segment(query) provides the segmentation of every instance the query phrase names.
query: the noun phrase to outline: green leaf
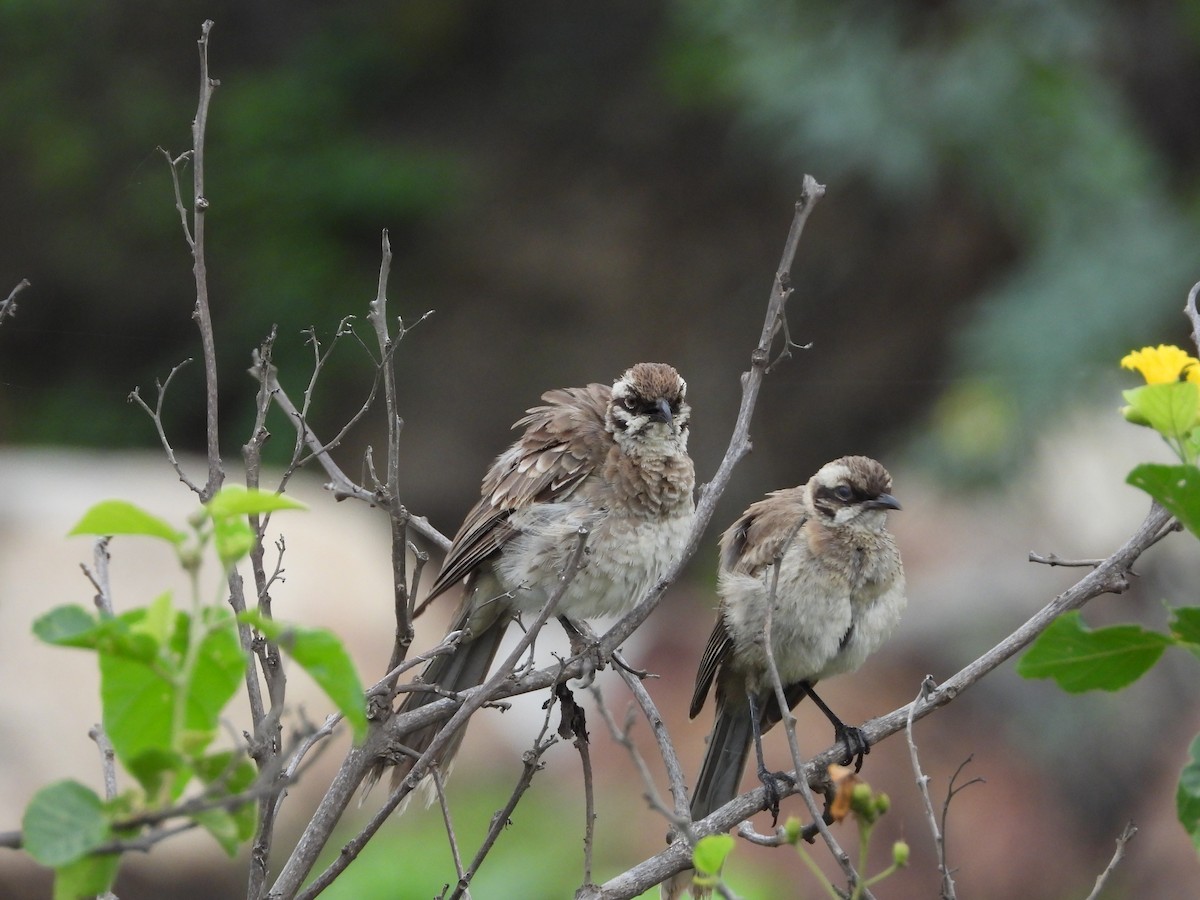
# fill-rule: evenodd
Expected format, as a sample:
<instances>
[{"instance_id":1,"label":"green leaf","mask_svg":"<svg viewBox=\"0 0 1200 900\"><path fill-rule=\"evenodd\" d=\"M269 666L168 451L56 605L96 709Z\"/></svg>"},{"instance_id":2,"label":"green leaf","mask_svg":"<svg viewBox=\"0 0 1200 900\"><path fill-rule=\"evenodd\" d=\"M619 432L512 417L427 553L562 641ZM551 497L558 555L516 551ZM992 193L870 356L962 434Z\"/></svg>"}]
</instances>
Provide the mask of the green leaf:
<instances>
[{"instance_id":1,"label":"green leaf","mask_svg":"<svg viewBox=\"0 0 1200 900\"><path fill-rule=\"evenodd\" d=\"M270 640L275 642L312 677L345 717L353 729L355 742L361 741L365 735L367 726L363 688L352 660L337 636L325 629L309 629L288 625L263 617L256 609L241 614L240 619L250 624Z\"/></svg>"},{"instance_id":2,"label":"green leaf","mask_svg":"<svg viewBox=\"0 0 1200 900\"><path fill-rule=\"evenodd\" d=\"M698 841L693 852L693 865L697 872L703 875L713 876L720 872L735 843L733 837L727 834L708 835Z\"/></svg>"},{"instance_id":3,"label":"green leaf","mask_svg":"<svg viewBox=\"0 0 1200 900\"><path fill-rule=\"evenodd\" d=\"M168 748L156 747L145 751L128 760L122 760L125 767L137 780L149 798L158 798L167 777L171 777L172 791L170 797L172 801L177 800L190 780L193 773L191 767L181 754Z\"/></svg>"},{"instance_id":4,"label":"green leaf","mask_svg":"<svg viewBox=\"0 0 1200 900\"><path fill-rule=\"evenodd\" d=\"M220 786L228 796L240 793L251 787L258 775L255 765L249 760L230 751L223 751L195 760L195 767L200 779L209 787ZM231 856L235 854L240 843L253 836L257 823L257 805L253 800L228 810L220 810L223 815L201 823Z\"/></svg>"},{"instance_id":5,"label":"green leaf","mask_svg":"<svg viewBox=\"0 0 1200 900\"><path fill-rule=\"evenodd\" d=\"M245 517L284 509L307 509L303 504L284 495L236 485L228 485L220 490L209 502L206 507L213 522L216 549L223 564L228 568L246 555L252 548L256 535Z\"/></svg>"},{"instance_id":6,"label":"green leaf","mask_svg":"<svg viewBox=\"0 0 1200 900\"><path fill-rule=\"evenodd\" d=\"M43 788L36 793L25 811L22 824L24 847L37 862L50 867L58 867L79 859L110 839L109 823L100 797L88 787L74 780L63 780Z\"/></svg>"},{"instance_id":7,"label":"green leaf","mask_svg":"<svg viewBox=\"0 0 1200 900\"><path fill-rule=\"evenodd\" d=\"M96 644L96 631L99 623L98 617L79 605L58 606L34 621L33 632L40 640L53 645L86 648L94 648Z\"/></svg>"},{"instance_id":8,"label":"green leaf","mask_svg":"<svg viewBox=\"0 0 1200 900\"><path fill-rule=\"evenodd\" d=\"M112 741L116 754L127 768L134 772L134 759L149 751L166 752L173 749L173 721L176 689L169 674L161 665L103 652L100 656L101 694L104 727Z\"/></svg>"},{"instance_id":9,"label":"green leaf","mask_svg":"<svg viewBox=\"0 0 1200 900\"><path fill-rule=\"evenodd\" d=\"M1113 691L1128 686L1154 665L1171 641L1170 637L1132 625L1122 625L1094 630L1087 629L1078 611L1071 611L1059 617L1040 635L1017 665L1017 673L1026 678L1054 678L1062 689L1074 693L1097 689Z\"/></svg>"},{"instance_id":10,"label":"green leaf","mask_svg":"<svg viewBox=\"0 0 1200 900\"><path fill-rule=\"evenodd\" d=\"M1200 536L1200 469L1191 465L1142 464L1133 469L1127 479L1128 483L1143 490L1149 494L1196 536Z\"/></svg>"},{"instance_id":11,"label":"green leaf","mask_svg":"<svg viewBox=\"0 0 1200 900\"><path fill-rule=\"evenodd\" d=\"M218 725L220 714L245 679L246 662L239 639L235 620L231 612L225 609L212 609L204 611L206 633L201 641L187 696L186 728L196 732L214 732Z\"/></svg>"},{"instance_id":12,"label":"green leaf","mask_svg":"<svg viewBox=\"0 0 1200 900\"><path fill-rule=\"evenodd\" d=\"M174 631L176 615L170 592L165 592L157 597L145 610L144 618L131 624L131 632L138 634L143 634L151 638L157 646L166 645Z\"/></svg>"},{"instance_id":13,"label":"green leaf","mask_svg":"<svg viewBox=\"0 0 1200 900\"><path fill-rule=\"evenodd\" d=\"M230 793L237 793L247 788L257 778L257 769L251 761L240 754L229 750L223 750L195 759L193 763L197 775L206 786L213 786L218 784Z\"/></svg>"},{"instance_id":14,"label":"green leaf","mask_svg":"<svg viewBox=\"0 0 1200 900\"><path fill-rule=\"evenodd\" d=\"M1173 614L1169 627L1172 634L1182 647L1200 658L1200 607L1181 607L1172 610Z\"/></svg>"},{"instance_id":15,"label":"green leaf","mask_svg":"<svg viewBox=\"0 0 1200 900\"><path fill-rule=\"evenodd\" d=\"M139 535L159 538L174 544L181 544L185 539L185 535L175 529L167 522L126 501L120 500L106 500L93 505L67 534L104 536L123 535Z\"/></svg>"},{"instance_id":16,"label":"green leaf","mask_svg":"<svg viewBox=\"0 0 1200 900\"><path fill-rule=\"evenodd\" d=\"M256 515L274 511L289 509L308 509L305 505L285 495L256 489L248 489L239 485L226 485L208 502L207 507L214 520L244 515Z\"/></svg>"},{"instance_id":17,"label":"green leaf","mask_svg":"<svg viewBox=\"0 0 1200 900\"><path fill-rule=\"evenodd\" d=\"M1122 392L1130 406L1130 410L1136 418L1129 419L1135 421L1140 418L1165 437L1181 441L1196 427L1200 409L1200 388L1190 381L1148 385Z\"/></svg>"},{"instance_id":18,"label":"green leaf","mask_svg":"<svg viewBox=\"0 0 1200 900\"><path fill-rule=\"evenodd\" d=\"M161 785L164 772L155 756L146 757L139 770L137 760L145 754L201 754L215 736L220 714L244 679L245 664L235 620L227 609L204 610L204 634L199 637L189 683L182 684L184 662L192 632L191 616L173 610L170 641L148 660L100 652L101 694L104 724L119 758L151 794ZM143 627L147 630L163 630L165 620L155 623L154 607L125 613L116 620L126 627ZM181 691L183 704L182 733L176 733L176 707ZM176 793L187 779L176 781ZM145 633L138 636L151 640Z\"/></svg>"},{"instance_id":19,"label":"green leaf","mask_svg":"<svg viewBox=\"0 0 1200 900\"><path fill-rule=\"evenodd\" d=\"M34 634L42 640L53 645L96 650L101 652L146 661L152 660L157 654L159 645L151 635L131 628L145 613L141 609L116 617L98 618L80 606L63 606L52 610L35 621L33 628Z\"/></svg>"},{"instance_id":20,"label":"green leaf","mask_svg":"<svg viewBox=\"0 0 1200 900\"><path fill-rule=\"evenodd\" d=\"M1182 770L1177 790L1177 817L1191 838L1195 849L1200 853L1200 735L1191 742L1188 762Z\"/></svg>"},{"instance_id":21,"label":"green leaf","mask_svg":"<svg viewBox=\"0 0 1200 900\"><path fill-rule=\"evenodd\" d=\"M193 817L202 827L206 829L230 857L236 856L241 839L238 824L233 815L224 809L214 808L195 813Z\"/></svg>"},{"instance_id":22,"label":"green leaf","mask_svg":"<svg viewBox=\"0 0 1200 900\"><path fill-rule=\"evenodd\" d=\"M256 535L245 517L213 518L213 533L215 546L219 557L224 567L228 569L249 553L253 547Z\"/></svg>"},{"instance_id":23,"label":"green leaf","mask_svg":"<svg viewBox=\"0 0 1200 900\"><path fill-rule=\"evenodd\" d=\"M100 854L86 856L56 868L52 900L79 900L92 897L110 890L116 878L121 859L118 854Z\"/></svg>"}]
</instances>

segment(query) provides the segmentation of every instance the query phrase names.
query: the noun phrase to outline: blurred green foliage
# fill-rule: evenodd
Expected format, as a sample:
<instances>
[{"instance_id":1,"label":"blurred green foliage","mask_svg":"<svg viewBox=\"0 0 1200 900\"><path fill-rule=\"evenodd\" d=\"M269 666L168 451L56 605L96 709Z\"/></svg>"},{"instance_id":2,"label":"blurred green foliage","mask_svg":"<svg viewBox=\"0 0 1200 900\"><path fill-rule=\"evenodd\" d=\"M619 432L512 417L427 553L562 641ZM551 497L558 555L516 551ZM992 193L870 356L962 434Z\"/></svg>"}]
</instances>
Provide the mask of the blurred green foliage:
<instances>
[{"instance_id":1,"label":"blurred green foliage","mask_svg":"<svg viewBox=\"0 0 1200 900\"><path fill-rule=\"evenodd\" d=\"M362 309L373 292L380 231L426 224L453 205L463 172L455 159L406 137L378 108L414 77L423 58L422 26L436 34L454 23L430 3L425 17L383 18L372 32L366 20L300 5L294 19L265 23L229 4L53 3L0 3L0 116L11 125L0 134L0 190L7 198L0 272L28 275L33 283L4 352L8 389L0 403L0 440L110 446L153 442L146 420L120 401L139 383L153 397L152 383L197 349L191 322L191 263L174 208L164 148L174 157L189 149L198 80L194 48L203 16L222 17L213 42L212 72L220 82L208 127L209 260L215 324L223 363L241 369L273 323L280 323L293 346L301 329L313 324L327 336L341 316ZM198 371L184 374L166 407L168 432L184 446L195 445L199 415ZM244 402L253 388L248 379L228 378L225 396ZM332 368L327 387L338 394L366 380L360 367L348 384ZM242 440L253 408L243 402L228 404ZM305 355L297 352L284 371L302 379ZM184 203L191 203L191 167L180 170Z\"/></svg>"},{"instance_id":2,"label":"blurred green foliage","mask_svg":"<svg viewBox=\"0 0 1200 900\"><path fill-rule=\"evenodd\" d=\"M551 768L558 771L537 776L471 884L471 894L482 897L560 898L572 896L583 880L583 798L574 782L579 773L570 771L572 749L564 747L551 750ZM322 894L337 900L419 900L440 895L445 884L454 884L455 870L440 809L413 802L406 813L389 821L341 876ZM648 820L637 797L598 794L599 815L596 827L593 881L602 883L649 853L647 834L665 834L666 822ZM515 760L512 765L497 763L489 780L477 772L457 773L446 789L464 867L485 836L492 815L504 806L517 773ZM755 869L752 863L730 863L740 895L749 900L764 900L778 895L779 883L772 885L770 873ZM327 866L357 830L352 823L327 846L315 872ZM641 896L658 898L657 887ZM568 778L568 783L554 784L556 778ZM593 739L608 742L607 736Z\"/></svg>"},{"instance_id":3,"label":"blurred green foliage","mask_svg":"<svg viewBox=\"0 0 1200 900\"><path fill-rule=\"evenodd\" d=\"M450 314L489 324L491 303L551 352L567 321L594 322L559 285L637 282L641 254L670 255L673 240L728 247L727 193L740 193L747 217L768 220L805 170L829 184L843 223L825 222L838 259L812 267L813 294L878 285L891 307L865 349L914 386L905 396L882 395L890 419L922 421L923 451L966 474L994 472L1020 456L1038 422L1068 395L1087 389L1117 350L1161 334L1194 277L1200 132L1193 114L1200 75L1199 8L1186 0L1142 4L967 0L883 5L829 0L689 0L611 3L604 11L539 2L503 9L471 0L372 0L343 9L315 3L8 2L0 5L0 189L0 291L25 276L34 282L17 319L0 332L0 440L101 444L153 443L146 421L118 401L195 353L189 266L159 145L177 154L187 148L196 92L195 41L202 18L215 18L212 70L220 80L209 129L210 267L222 366L236 372L273 323L281 325L284 383L297 384L308 364L297 333L312 324L325 335L374 294L380 229L391 228L409 311L454 303ZM759 260L734 252L704 255L715 267L688 331L697 356L711 357L728 333L715 319L732 283L762 282ZM512 368L503 345L458 331L421 353L424 366L441 361L449 342L485 372ZM169 431L186 447L199 437L198 373L185 373L167 410ZM330 397L360 396L369 361L339 355L322 384ZM1003 427L993 441L961 442L972 396L990 397ZM902 373L886 334L913 341L905 316L926 318L923 360ZM564 210L596 250L567 259L532 228L561 233ZM244 440L252 384L229 378L223 398L230 430ZM962 264L932 210L994 250ZM650 286L647 297L603 299L618 317L627 304L662 322L673 299ZM688 214L663 208L662 184L681 172L699 205ZM884 268L876 254L910 224L927 241ZM581 201L589 195L635 198L616 206L630 223L599 221L615 211ZM889 287L926 283L942 297L891 296ZM605 246L604 228L617 228L625 244ZM317 412L340 424L346 413L325 405Z\"/></svg>"},{"instance_id":4,"label":"blurred green foliage","mask_svg":"<svg viewBox=\"0 0 1200 900\"><path fill-rule=\"evenodd\" d=\"M859 2L753 0L685 2L674 4L678 31L673 82L680 97L710 96L731 112L777 166L800 166L829 180L864 179L893 203L915 208L937 202L942 191L966 194L1000 221L1017 253L1014 262L981 291L954 344L955 396L984 392L993 408L1011 405L1021 413L1002 434L989 426L987 441L968 446L958 438L978 415L974 403L944 403L922 448L953 464L984 467L1009 459L1047 412L1095 374L1096 363L1148 337L1165 311L1178 312L1190 283L1200 277L1195 254L1200 235L1196 171L1173 172L1166 147L1154 144L1152 99L1133 96L1139 49L1178 54L1178 46L1143 47L1164 31L1186 47L1195 73L1197 5L1188 2L1151 4L1149 8L1076 2L1046 4L1024 0L883 5ZM1172 89L1195 101L1197 84L1179 83ZM708 67L696 63L697 41L710 49Z\"/></svg>"}]
</instances>

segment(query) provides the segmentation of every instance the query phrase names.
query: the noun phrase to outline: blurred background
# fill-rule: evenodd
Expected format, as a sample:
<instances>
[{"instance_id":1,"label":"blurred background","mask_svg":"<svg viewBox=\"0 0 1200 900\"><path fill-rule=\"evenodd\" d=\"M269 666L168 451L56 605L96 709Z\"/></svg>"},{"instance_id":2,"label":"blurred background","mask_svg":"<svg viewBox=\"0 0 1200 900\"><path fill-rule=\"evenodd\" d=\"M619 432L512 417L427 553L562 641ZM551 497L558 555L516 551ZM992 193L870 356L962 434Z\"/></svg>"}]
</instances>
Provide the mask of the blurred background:
<instances>
[{"instance_id":1,"label":"blurred background","mask_svg":"<svg viewBox=\"0 0 1200 900\"><path fill-rule=\"evenodd\" d=\"M37 786L65 775L100 782L86 731L96 713L91 661L33 644L28 625L44 607L91 597L76 566L91 550L60 538L91 500L121 495L182 518L190 508L143 413L124 399L198 353L191 268L161 147L177 155L190 146L200 21L212 17L211 72L220 79L208 125L208 267L222 381L222 445L233 469L254 417L249 355L275 324L281 381L298 398L313 368L305 328L327 344L344 316L364 317L377 281L381 230L392 237L391 311L414 324L396 355L403 418L404 502L452 534L513 421L549 387L610 381L639 359L671 361L689 381L698 479L711 479L726 444L803 173L828 186L799 246L788 325L798 349L768 377L755 417L753 454L736 471L703 550L629 648L632 659L663 675L650 686L694 775L709 717L685 721L695 664L712 621L716 533L762 492L806 480L824 461L848 452L876 455L892 469L904 511L893 517L909 572L911 608L898 636L864 670L821 691L848 722L884 713L914 696L924 673L943 679L995 643L1080 574L1027 564L1027 551L1105 557L1139 522L1146 503L1122 481L1136 462L1169 458L1154 436L1119 421L1120 356L1146 343L1191 344L1181 307L1200 270L1200 2L1123 3L620 0L604 4L422 0L383 3L5 0L0 19L0 297L28 277L17 317L0 326L0 679L14 702L0 756L7 829ZM1072 697L1003 669L917 728L936 797L960 763L985 780L958 797L949 816L949 850L965 897L1085 897L1128 819L1142 826L1105 896L1187 898L1200 892L1196 852L1174 819L1173 787L1200 722L1196 660L1171 659L1121 695ZM313 477L310 512L289 536L288 616L344 633L368 681L380 675L391 645L385 522L374 511L335 505ZM582 876L582 806L577 756L560 746L479 877L475 897L569 897ZM414 810L386 831L327 897L432 897L454 876L437 813ZM472 726L450 793L466 848L505 798L540 721L539 699L527 713ZM624 753L591 712L600 801L597 882L652 853L665 832ZM880 829L873 872L896 837L913 844L912 867L879 887L880 897L932 897L938 876L902 739L874 750L863 773L896 804ZM238 896L245 868L199 838L125 865L120 897ZM1134 591L1091 604L1088 621L1166 623L1162 603L1197 603L1199 549L1183 535L1148 553ZM344 338L320 377L310 420L320 435L333 435L367 396L373 362L355 341ZM745 898L817 895L792 853L740 846L726 874ZM166 429L179 451L203 448L200 363L182 370L165 402ZM48 876L11 854L0 856L0 897L46 896ZM132 604L154 596L171 567L130 561L114 572ZM384 446L384 418L374 413L351 432L338 460L357 477L366 447ZM827 725L803 712L801 746L812 753L828 744ZM272 419L274 462L286 460L293 440L282 417ZM320 793L311 785L295 792L293 830ZM611 676L602 685L619 717L628 700ZM47 673L46 696L34 693L29 673Z\"/></svg>"}]
</instances>

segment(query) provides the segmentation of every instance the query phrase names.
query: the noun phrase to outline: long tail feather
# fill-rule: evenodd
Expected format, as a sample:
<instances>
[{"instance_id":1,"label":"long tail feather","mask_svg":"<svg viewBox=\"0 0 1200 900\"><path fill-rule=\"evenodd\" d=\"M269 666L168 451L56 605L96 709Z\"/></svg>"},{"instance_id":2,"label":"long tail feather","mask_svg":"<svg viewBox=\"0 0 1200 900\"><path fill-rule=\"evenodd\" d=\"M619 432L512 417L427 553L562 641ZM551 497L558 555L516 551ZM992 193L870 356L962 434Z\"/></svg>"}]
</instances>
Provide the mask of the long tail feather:
<instances>
[{"instance_id":1,"label":"long tail feather","mask_svg":"<svg viewBox=\"0 0 1200 900\"><path fill-rule=\"evenodd\" d=\"M459 692L482 684L494 660L509 621L508 616L498 616L477 635L468 635L452 653L435 658L424 671L422 682L435 685L448 692ZM407 754L392 766L391 784L394 789L408 775L419 756L426 751L445 722L438 722L404 736L400 740L414 755ZM440 749L434 762L446 775L465 733L464 726ZM397 713L409 712L442 698L440 693L429 691L408 692ZM363 797L368 793L388 766L378 762L368 773L364 780Z\"/></svg>"}]
</instances>

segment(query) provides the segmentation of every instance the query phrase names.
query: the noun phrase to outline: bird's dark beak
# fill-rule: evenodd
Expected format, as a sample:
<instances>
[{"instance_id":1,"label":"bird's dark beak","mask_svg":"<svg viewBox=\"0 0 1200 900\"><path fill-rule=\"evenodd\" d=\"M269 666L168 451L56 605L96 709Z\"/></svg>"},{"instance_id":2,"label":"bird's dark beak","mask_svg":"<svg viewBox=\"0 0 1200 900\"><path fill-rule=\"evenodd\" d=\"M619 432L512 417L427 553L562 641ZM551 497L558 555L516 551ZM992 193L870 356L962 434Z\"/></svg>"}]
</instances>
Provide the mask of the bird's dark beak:
<instances>
[{"instance_id":1,"label":"bird's dark beak","mask_svg":"<svg viewBox=\"0 0 1200 900\"><path fill-rule=\"evenodd\" d=\"M892 495L888 493L884 493L871 500L867 501L864 506L869 509L884 509L901 510L902 507L899 501Z\"/></svg>"},{"instance_id":2,"label":"bird's dark beak","mask_svg":"<svg viewBox=\"0 0 1200 900\"><path fill-rule=\"evenodd\" d=\"M670 426L673 435L678 431L670 405L665 398L659 398L656 405L656 412L654 416Z\"/></svg>"}]
</instances>

